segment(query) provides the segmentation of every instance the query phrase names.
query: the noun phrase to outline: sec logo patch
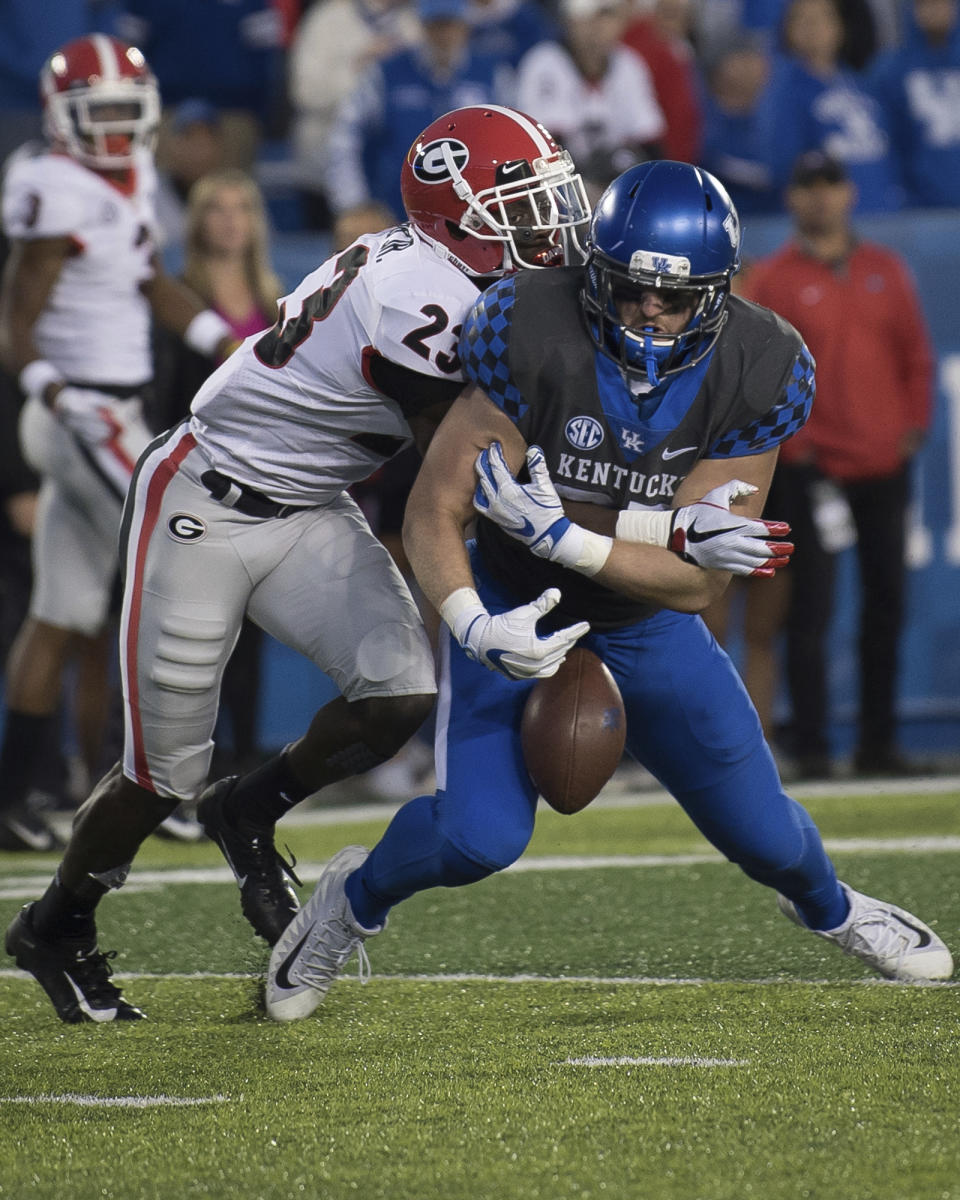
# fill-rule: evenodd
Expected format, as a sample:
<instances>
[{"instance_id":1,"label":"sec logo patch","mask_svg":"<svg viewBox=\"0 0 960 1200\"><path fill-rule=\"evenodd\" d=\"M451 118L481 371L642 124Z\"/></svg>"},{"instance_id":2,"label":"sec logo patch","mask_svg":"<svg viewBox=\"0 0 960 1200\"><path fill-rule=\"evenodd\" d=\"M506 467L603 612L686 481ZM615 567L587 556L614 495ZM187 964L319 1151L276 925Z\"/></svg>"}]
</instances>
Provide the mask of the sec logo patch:
<instances>
[{"instance_id":1,"label":"sec logo patch","mask_svg":"<svg viewBox=\"0 0 960 1200\"><path fill-rule=\"evenodd\" d=\"M167 527L169 535L175 540L182 542L196 542L205 537L207 530L205 523L200 519L192 515L183 513L176 513L169 519Z\"/></svg>"},{"instance_id":2,"label":"sec logo patch","mask_svg":"<svg viewBox=\"0 0 960 1200\"><path fill-rule=\"evenodd\" d=\"M580 415L569 420L565 427L565 437L570 444L579 450L590 450L599 445L604 439L604 431L599 422L590 416Z\"/></svg>"}]
</instances>

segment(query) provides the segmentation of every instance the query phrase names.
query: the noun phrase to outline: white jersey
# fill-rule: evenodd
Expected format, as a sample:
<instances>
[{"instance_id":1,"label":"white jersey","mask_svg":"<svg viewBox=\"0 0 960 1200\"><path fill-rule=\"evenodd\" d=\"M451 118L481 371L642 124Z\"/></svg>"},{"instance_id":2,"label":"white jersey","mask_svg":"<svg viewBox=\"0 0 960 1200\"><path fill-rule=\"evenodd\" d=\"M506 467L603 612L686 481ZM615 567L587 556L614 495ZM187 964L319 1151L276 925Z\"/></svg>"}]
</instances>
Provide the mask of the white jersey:
<instances>
[{"instance_id":1,"label":"white jersey","mask_svg":"<svg viewBox=\"0 0 960 1200\"><path fill-rule=\"evenodd\" d=\"M568 50L557 42L541 42L530 49L517 67L515 103L524 112L534 113L569 151L577 164L585 164L596 150L608 151L655 141L664 135L666 125L646 62L630 48L618 44L611 52L606 72L600 80L589 83L581 74Z\"/></svg>"},{"instance_id":2,"label":"white jersey","mask_svg":"<svg viewBox=\"0 0 960 1200\"><path fill-rule=\"evenodd\" d=\"M150 260L154 250L154 195L156 179L152 158L145 152L138 157L129 194L65 154L48 152L12 159L4 183L2 209L4 231L10 240L70 237L75 251L68 256L32 333L41 357L53 363L69 381L135 386L152 378L149 305L139 286L153 275Z\"/></svg>"},{"instance_id":3,"label":"white jersey","mask_svg":"<svg viewBox=\"0 0 960 1200\"><path fill-rule=\"evenodd\" d=\"M374 387L378 357L424 376L462 383L457 344L461 322L478 296L477 286L406 224L364 237L306 277L281 303L281 317L269 333L252 335L205 383L193 401L190 428L200 449L217 470L283 504L322 505L354 483L364 479L413 439L402 405Z\"/></svg>"}]
</instances>

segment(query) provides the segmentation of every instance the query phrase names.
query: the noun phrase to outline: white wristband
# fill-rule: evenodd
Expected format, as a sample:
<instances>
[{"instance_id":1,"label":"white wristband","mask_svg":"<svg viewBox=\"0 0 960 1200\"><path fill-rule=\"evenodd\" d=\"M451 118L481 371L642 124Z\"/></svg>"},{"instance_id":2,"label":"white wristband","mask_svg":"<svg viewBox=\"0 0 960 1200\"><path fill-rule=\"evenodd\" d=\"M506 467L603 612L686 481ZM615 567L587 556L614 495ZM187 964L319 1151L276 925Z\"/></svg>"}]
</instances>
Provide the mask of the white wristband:
<instances>
[{"instance_id":1,"label":"white wristband","mask_svg":"<svg viewBox=\"0 0 960 1200\"><path fill-rule=\"evenodd\" d=\"M576 560L561 564L592 578L604 567L613 547L613 538L577 526L582 539L575 550Z\"/></svg>"},{"instance_id":2,"label":"white wristband","mask_svg":"<svg viewBox=\"0 0 960 1200\"><path fill-rule=\"evenodd\" d=\"M635 509L621 511L618 516L615 529L616 537L622 540L665 547L669 544L672 510L652 511Z\"/></svg>"},{"instance_id":3,"label":"white wristband","mask_svg":"<svg viewBox=\"0 0 960 1200\"><path fill-rule=\"evenodd\" d=\"M42 399L46 389L51 383L62 384L66 382L60 371L47 360L35 359L26 365L19 374L18 379L19 386L26 396L35 396Z\"/></svg>"},{"instance_id":4,"label":"white wristband","mask_svg":"<svg viewBox=\"0 0 960 1200\"><path fill-rule=\"evenodd\" d=\"M195 315L184 332L183 339L187 346L199 353L208 356L212 356L223 339L233 337L232 330L225 320L211 309L206 309Z\"/></svg>"},{"instance_id":5,"label":"white wristband","mask_svg":"<svg viewBox=\"0 0 960 1200\"><path fill-rule=\"evenodd\" d=\"M476 590L469 587L462 587L449 594L440 606L439 612L441 617L452 630L458 617L468 610L484 607Z\"/></svg>"}]
</instances>

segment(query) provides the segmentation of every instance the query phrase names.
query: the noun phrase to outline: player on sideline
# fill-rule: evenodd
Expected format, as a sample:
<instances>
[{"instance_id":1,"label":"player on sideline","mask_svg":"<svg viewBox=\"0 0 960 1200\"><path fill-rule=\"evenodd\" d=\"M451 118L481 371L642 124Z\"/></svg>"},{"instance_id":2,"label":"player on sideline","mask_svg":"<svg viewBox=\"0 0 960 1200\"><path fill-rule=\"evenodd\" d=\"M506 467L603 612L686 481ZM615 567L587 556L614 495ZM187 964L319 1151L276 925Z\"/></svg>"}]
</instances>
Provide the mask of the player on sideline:
<instances>
[{"instance_id":1,"label":"player on sideline","mask_svg":"<svg viewBox=\"0 0 960 1200\"><path fill-rule=\"evenodd\" d=\"M41 983L64 1021L134 1019L143 1015L110 983L107 959L96 949L95 907L108 888L121 886L138 846L179 802L201 790L209 768L221 677L245 612L273 636L307 656L334 679L343 694L317 713L304 735L250 775L216 782L201 798L197 816L235 870L244 914L271 945L297 912L298 901L273 842L274 822L306 795L390 758L412 735L432 708L436 688L433 654L407 584L345 490L415 440L423 446L464 385L456 341L483 281L523 268L537 274L564 262L565 243L588 218L585 192L570 158L533 119L508 108L475 106L456 110L430 125L411 147L401 173L409 223L363 237L309 275L282 302L275 327L251 338L200 388L187 421L154 442L140 459L125 508L121 549L125 578L120 639L125 705L125 755L84 804L56 876L42 899L25 907L7 930L6 950ZM534 622L552 604L543 598L495 621L496 642L534 670L557 666L579 629L538 638Z\"/></svg>"},{"instance_id":2,"label":"player on sideline","mask_svg":"<svg viewBox=\"0 0 960 1200\"><path fill-rule=\"evenodd\" d=\"M25 801L55 741L65 663L84 642L87 659L108 654L106 626L118 568L116 545L123 501L137 457L152 438L142 416L141 400L152 376L150 333L151 315L202 353L222 357L235 343L227 323L160 267L154 241L156 176L151 152L161 111L156 81L139 50L103 34L70 41L51 56L41 71L40 85L48 147L26 148L10 161L3 187L3 225L12 246L0 293L0 359L27 397L19 430L26 458L42 477L33 551L34 578L29 613L11 649L7 672L5 729L0 755L0 847L10 850L50 850L58 844L51 832ZM88 715L104 706L103 696L76 697ZM84 747L92 760L103 749L92 744Z\"/></svg>"},{"instance_id":3,"label":"player on sideline","mask_svg":"<svg viewBox=\"0 0 960 1200\"><path fill-rule=\"evenodd\" d=\"M273 949L267 979L267 1011L278 1020L296 1020L313 1011L355 948L365 966L364 941L384 928L391 906L428 887L465 885L511 865L523 852L533 831L537 795L522 762L520 718L532 684L490 633L504 613L554 587L562 598L542 628L576 628L617 678L627 714L627 750L671 792L705 836L753 879L777 890L783 912L891 978L942 979L953 971L944 943L916 917L840 884L809 814L784 793L755 711L732 665L696 614L721 592L733 573L769 575L789 560L786 525L759 520L780 444L806 421L814 394L814 364L796 331L768 310L728 294L740 260L740 224L728 195L712 176L687 164L659 160L634 167L614 181L601 198L589 230L586 267L504 279L482 294L465 324L459 350L471 387L458 399L432 443L408 503L404 540L419 581L451 631L442 641L436 795L414 798L399 811L373 851L348 846L328 864L313 894ZM462 541L475 505L480 514L476 544ZM526 464L531 482L520 485L514 475Z\"/></svg>"}]
</instances>

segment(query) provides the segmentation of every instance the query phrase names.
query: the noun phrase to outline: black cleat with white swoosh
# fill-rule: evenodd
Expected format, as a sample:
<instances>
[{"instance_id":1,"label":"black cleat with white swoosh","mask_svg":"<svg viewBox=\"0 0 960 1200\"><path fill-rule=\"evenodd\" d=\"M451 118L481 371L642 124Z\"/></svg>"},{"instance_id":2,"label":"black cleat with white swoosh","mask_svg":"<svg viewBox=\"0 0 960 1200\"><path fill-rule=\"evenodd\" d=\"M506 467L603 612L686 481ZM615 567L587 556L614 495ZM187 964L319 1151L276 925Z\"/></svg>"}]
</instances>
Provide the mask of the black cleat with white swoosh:
<instances>
[{"instance_id":1,"label":"black cleat with white swoosh","mask_svg":"<svg viewBox=\"0 0 960 1200\"><path fill-rule=\"evenodd\" d=\"M275 945L283 932L299 911L299 899L289 880L302 886L294 871L294 862L287 863L275 848L272 830L248 828L233 821L226 810L226 803L237 782L237 776L230 776L210 785L201 796L197 810L197 819L208 837L217 844L232 870L240 890L242 912L257 934L271 946Z\"/></svg>"},{"instance_id":2,"label":"black cleat with white swoosh","mask_svg":"<svg viewBox=\"0 0 960 1200\"><path fill-rule=\"evenodd\" d=\"M17 966L33 975L50 998L61 1020L67 1023L130 1021L144 1019L144 1014L125 999L119 988L110 981L112 970L110 963L117 952L100 952L94 940L65 938L49 942L34 931L31 904L23 908L6 931L5 946L7 953L14 957Z\"/></svg>"},{"instance_id":3,"label":"black cleat with white swoosh","mask_svg":"<svg viewBox=\"0 0 960 1200\"><path fill-rule=\"evenodd\" d=\"M953 960L947 946L930 927L907 911L887 902L864 895L841 882L851 908L844 922L834 930L813 930L817 935L838 945L844 953L860 959L885 977L903 981L922 982L948 979L953 974ZM793 903L781 894L777 896L779 908L790 919L804 928L808 928Z\"/></svg>"}]
</instances>

